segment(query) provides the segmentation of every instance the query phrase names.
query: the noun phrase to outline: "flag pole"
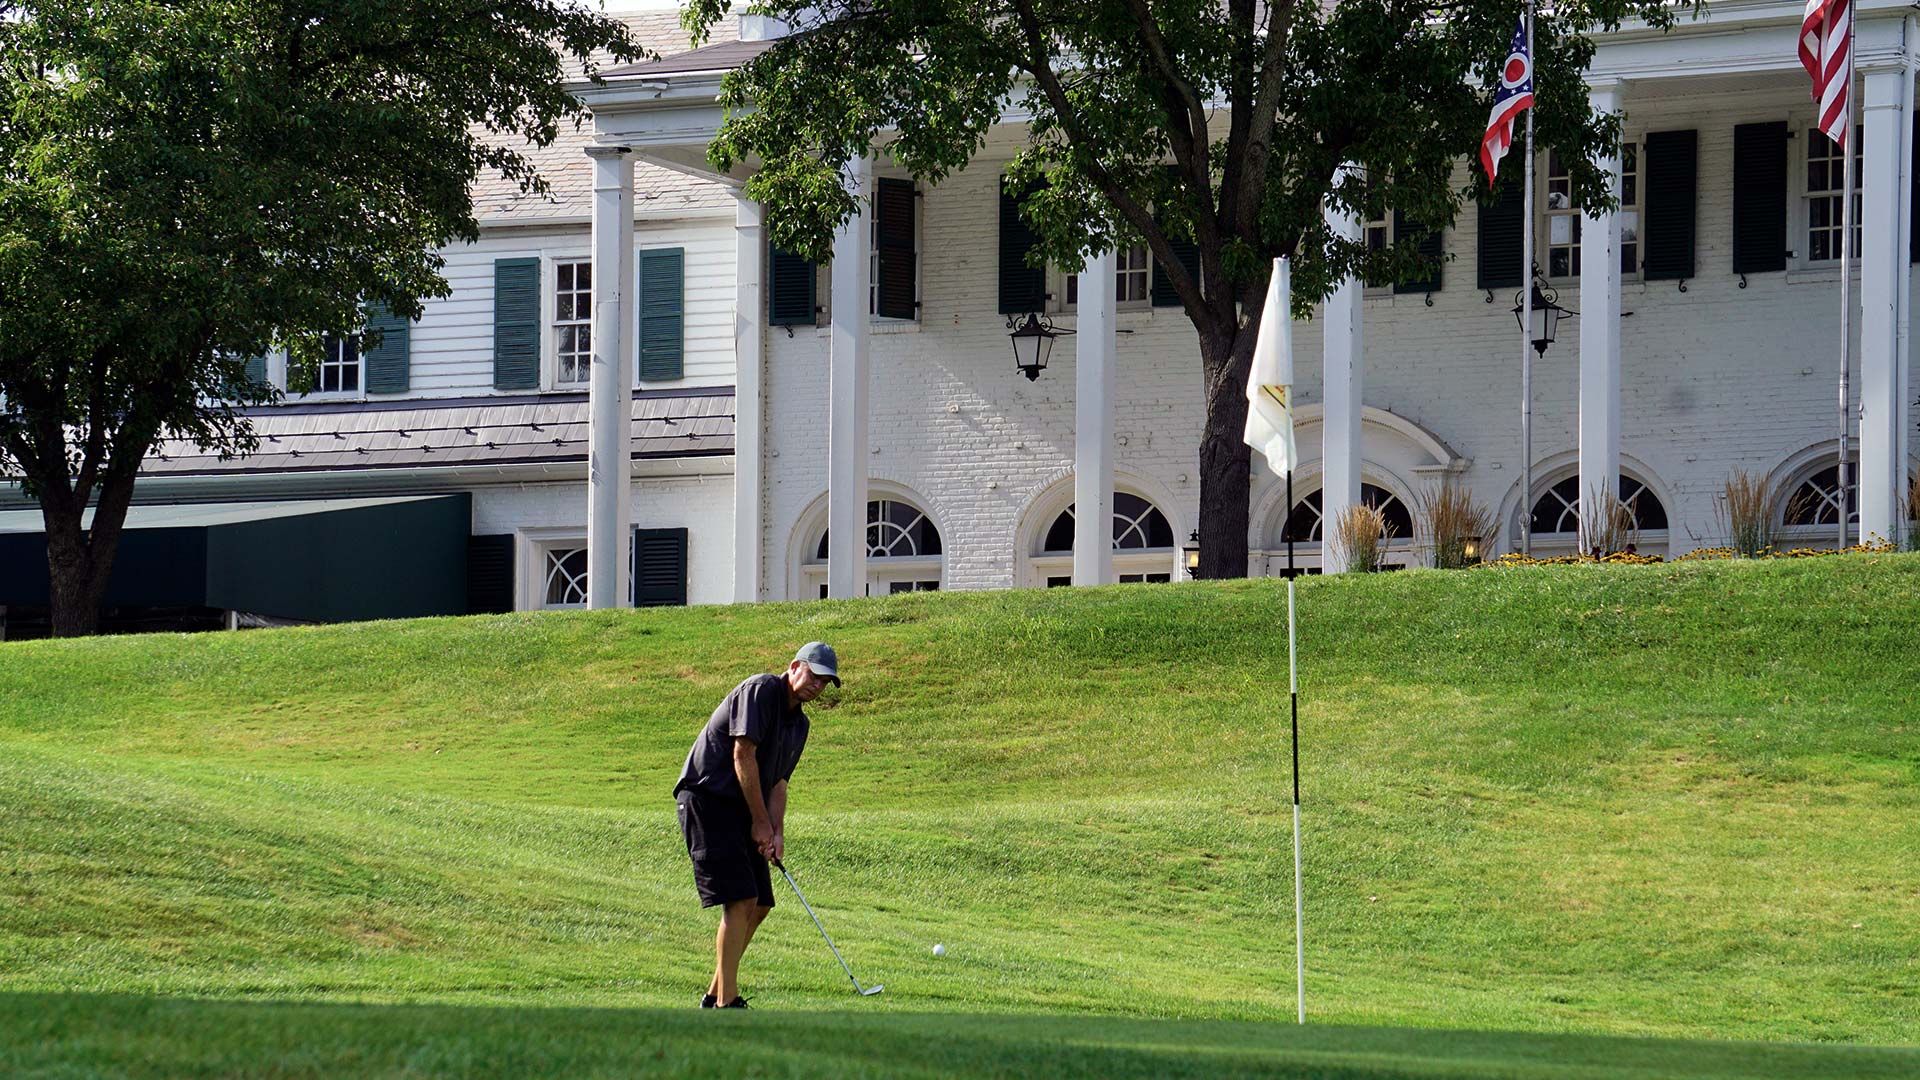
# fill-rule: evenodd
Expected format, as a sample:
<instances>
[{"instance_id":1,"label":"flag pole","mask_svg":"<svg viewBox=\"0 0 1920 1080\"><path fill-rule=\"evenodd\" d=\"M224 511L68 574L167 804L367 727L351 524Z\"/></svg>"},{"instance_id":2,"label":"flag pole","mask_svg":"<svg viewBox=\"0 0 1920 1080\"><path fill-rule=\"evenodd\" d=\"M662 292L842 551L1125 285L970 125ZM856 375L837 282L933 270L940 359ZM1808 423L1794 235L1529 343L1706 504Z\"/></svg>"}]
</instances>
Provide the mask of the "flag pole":
<instances>
[{"instance_id":1,"label":"flag pole","mask_svg":"<svg viewBox=\"0 0 1920 1080\"><path fill-rule=\"evenodd\" d=\"M1531 392L1533 352L1531 338L1534 220L1534 105L1526 108L1526 125L1523 188L1523 279L1521 285L1521 303L1523 311L1521 322L1522 352L1521 405L1522 477L1520 507L1520 550L1522 555L1530 555L1532 453ZM1533 0L1528 0L1526 8L1526 43L1530 82L1535 65Z\"/></svg>"},{"instance_id":2,"label":"flag pole","mask_svg":"<svg viewBox=\"0 0 1920 1080\"><path fill-rule=\"evenodd\" d=\"M1304 1026L1304 949L1298 729L1298 705L1295 594L1296 575L1293 531L1289 527L1287 534L1288 571L1287 576L1289 669L1292 755L1294 867L1296 916L1296 978L1297 1022ZM1287 517L1291 517L1293 506L1293 469L1287 471Z\"/></svg>"},{"instance_id":3,"label":"flag pole","mask_svg":"<svg viewBox=\"0 0 1920 1080\"><path fill-rule=\"evenodd\" d=\"M1841 300L1838 399L1839 435L1837 453L1836 485L1838 508L1838 551L1848 547L1849 496L1848 485L1850 410L1851 295L1854 167L1856 145L1854 125L1852 118L1854 98L1854 37L1851 26L1852 10L1850 6L1848 16L1844 123L1842 129L1843 179L1840 250L1840 296Z\"/></svg>"}]
</instances>

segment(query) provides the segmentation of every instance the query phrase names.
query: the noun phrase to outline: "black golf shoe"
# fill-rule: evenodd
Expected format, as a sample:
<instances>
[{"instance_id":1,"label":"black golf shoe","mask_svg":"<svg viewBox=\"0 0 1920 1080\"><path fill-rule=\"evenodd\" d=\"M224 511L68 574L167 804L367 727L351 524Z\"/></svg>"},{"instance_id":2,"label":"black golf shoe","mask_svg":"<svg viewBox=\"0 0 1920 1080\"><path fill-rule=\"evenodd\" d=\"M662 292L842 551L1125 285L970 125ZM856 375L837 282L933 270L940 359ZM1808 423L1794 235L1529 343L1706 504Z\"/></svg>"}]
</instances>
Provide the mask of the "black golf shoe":
<instances>
[{"instance_id":1,"label":"black golf shoe","mask_svg":"<svg viewBox=\"0 0 1920 1080\"><path fill-rule=\"evenodd\" d=\"M719 1008L728 1009L745 1009L749 1007L747 1001L744 997L737 997L731 1002Z\"/></svg>"},{"instance_id":2,"label":"black golf shoe","mask_svg":"<svg viewBox=\"0 0 1920 1080\"><path fill-rule=\"evenodd\" d=\"M715 995L709 993L703 995L700 1002L700 1008L705 1009L709 1009L717 1007L717 999Z\"/></svg>"}]
</instances>

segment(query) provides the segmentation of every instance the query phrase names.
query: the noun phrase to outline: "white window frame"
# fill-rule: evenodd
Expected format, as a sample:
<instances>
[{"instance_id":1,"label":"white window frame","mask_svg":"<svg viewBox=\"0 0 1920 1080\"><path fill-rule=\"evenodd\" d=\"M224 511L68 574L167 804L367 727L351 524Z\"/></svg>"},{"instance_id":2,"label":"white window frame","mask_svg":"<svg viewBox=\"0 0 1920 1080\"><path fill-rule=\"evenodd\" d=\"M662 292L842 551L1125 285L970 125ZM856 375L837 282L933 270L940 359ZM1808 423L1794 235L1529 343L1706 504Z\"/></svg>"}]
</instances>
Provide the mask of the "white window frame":
<instances>
[{"instance_id":1,"label":"white window frame","mask_svg":"<svg viewBox=\"0 0 1920 1080\"><path fill-rule=\"evenodd\" d=\"M1807 183L1816 138L1823 138L1811 117L1790 126L1791 140L1797 147L1791 154L1793 161L1790 184L1792 200L1789 245L1796 255L1795 264L1804 269L1838 267L1838 256L1816 259L1813 255L1811 207L1815 195ZM1856 203L1863 205L1863 170L1857 159L1854 177ZM1856 120L1854 153L1863 154L1863 124ZM1860 266L1860 244L1856 241L1849 266L1856 269ZM1857 234L1863 235L1860 211L1856 209L1853 225ZM1838 228L1836 224L1831 229L1837 237ZM1824 193L1820 197L1833 197Z\"/></svg>"},{"instance_id":2,"label":"white window frame","mask_svg":"<svg viewBox=\"0 0 1920 1080\"><path fill-rule=\"evenodd\" d=\"M932 514L918 500L883 490L874 490L869 492L869 502L898 503L909 507L926 519L940 537L942 555L876 556L869 554L866 560L867 576L862 595L888 595L896 584L913 582L912 591L940 591L947 587L945 576L947 537ZM829 562L816 554L826 529L823 523L820 528L807 530L808 542L798 570L799 600L826 599L825 589L829 581ZM863 538L870 523L862 529Z\"/></svg>"},{"instance_id":3,"label":"white window frame","mask_svg":"<svg viewBox=\"0 0 1920 1080\"><path fill-rule=\"evenodd\" d=\"M1562 287L1580 281L1579 272L1560 274L1553 273L1551 233L1553 219L1569 218L1575 246L1584 260L1584 215L1580 206L1570 200L1566 209L1549 208L1555 181L1562 178L1552 172L1555 153L1549 149L1541 152L1536 171L1535 209L1536 219L1535 243L1536 259L1547 281ZM1623 248L1627 226L1627 215L1631 215L1636 245L1631 269L1621 268L1621 281L1642 281L1646 239L1646 217L1644 205L1646 167L1644 138L1623 136L1621 161L1622 179L1619 213ZM1626 168L1629 153L1635 166L1631 171ZM1634 179L1630 189L1627 183L1629 176Z\"/></svg>"},{"instance_id":4,"label":"white window frame","mask_svg":"<svg viewBox=\"0 0 1920 1080\"><path fill-rule=\"evenodd\" d=\"M1151 311L1153 258L1150 249L1144 242L1116 252L1116 311ZM1049 290L1057 299L1053 309L1060 314L1077 314L1077 280L1080 275L1053 268L1049 274ZM1141 293L1136 299L1126 299L1128 277Z\"/></svg>"},{"instance_id":5,"label":"white window frame","mask_svg":"<svg viewBox=\"0 0 1920 1080\"><path fill-rule=\"evenodd\" d=\"M590 344L593 325L591 275L588 291L588 317L584 320L561 320L558 316L561 271L563 267L585 265L592 269L594 260L589 256L554 256L546 261L542 278L542 332L543 384L554 389L574 390L587 388L590 384L591 346L586 355L582 378L576 381L562 381L561 344L563 327L578 326L587 330ZM577 288L570 291L576 295L580 292Z\"/></svg>"},{"instance_id":6,"label":"white window frame","mask_svg":"<svg viewBox=\"0 0 1920 1080\"><path fill-rule=\"evenodd\" d=\"M297 397L302 401L365 401L366 369L364 354L361 350L358 335L353 333L324 334L322 345L323 354L320 366L316 370L316 383L314 389ZM351 390L325 390L320 388L324 377L324 370L328 365L327 356L331 351L328 347L328 339L344 342L352 342L356 352L357 375L355 388ZM290 373L284 355L281 362L282 388L286 386ZM273 375L270 361L269 370L269 380Z\"/></svg>"}]
</instances>

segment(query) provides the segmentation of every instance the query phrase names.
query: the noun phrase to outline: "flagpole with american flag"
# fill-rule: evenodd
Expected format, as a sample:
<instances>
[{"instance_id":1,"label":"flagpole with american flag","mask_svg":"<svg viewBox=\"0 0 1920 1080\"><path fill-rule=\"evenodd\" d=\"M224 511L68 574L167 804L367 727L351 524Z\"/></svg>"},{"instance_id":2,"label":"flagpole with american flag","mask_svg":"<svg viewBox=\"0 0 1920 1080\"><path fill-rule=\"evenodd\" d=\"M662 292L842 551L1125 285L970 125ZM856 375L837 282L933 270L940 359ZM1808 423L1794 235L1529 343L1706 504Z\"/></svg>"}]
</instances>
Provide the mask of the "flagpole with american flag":
<instances>
[{"instance_id":1,"label":"flagpole with american flag","mask_svg":"<svg viewBox=\"0 0 1920 1080\"><path fill-rule=\"evenodd\" d=\"M1295 625L1295 569L1291 516L1293 508L1292 481L1296 455L1291 408L1292 361L1290 267L1287 257L1274 259L1269 287L1258 330L1246 393L1249 407L1243 433L1244 442L1263 456L1271 471L1285 477L1286 487L1287 579L1287 630L1292 741L1293 785L1294 890L1296 914L1296 995L1298 1023L1304 1024L1304 948L1299 759L1298 688Z\"/></svg>"},{"instance_id":2,"label":"flagpole with american flag","mask_svg":"<svg viewBox=\"0 0 1920 1080\"><path fill-rule=\"evenodd\" d=\"M1840 259L1840 293L1841 301L1838 396L1839 432L1836 475L1838 548L1847 548L1849 507L1848 480L1850 420L1851 262L1853 246L1853 202L1855 146L1851 104L1854 78L1851 0L1807 0L1799 44L1799 57L1812 79L1812 96L1818 104L1818 129L1836 144L1842 155Z\"/></svg>"},{"instance_id":3,"label":"flagpole with american flag","mask_svg":"<svg viewBox=\"0 0 1920 1080\"><path fill-rule=\"evenodd\" d=\"M1524 151L1521 309L1521 389L1522 493L1519 522L1520 552L1530 555L1532 449L1531 432L1531 382L1533 353L1531 339L1533 296L1533 116L1534 94L1533 67L1533 3L1528 0L1501 68L1495 98L1481 146L1481 160L1491 187L1495 184L1498 165L1511 146L1513 122L1521 111L1527 112Z\"/></svg>"}]
</instances>

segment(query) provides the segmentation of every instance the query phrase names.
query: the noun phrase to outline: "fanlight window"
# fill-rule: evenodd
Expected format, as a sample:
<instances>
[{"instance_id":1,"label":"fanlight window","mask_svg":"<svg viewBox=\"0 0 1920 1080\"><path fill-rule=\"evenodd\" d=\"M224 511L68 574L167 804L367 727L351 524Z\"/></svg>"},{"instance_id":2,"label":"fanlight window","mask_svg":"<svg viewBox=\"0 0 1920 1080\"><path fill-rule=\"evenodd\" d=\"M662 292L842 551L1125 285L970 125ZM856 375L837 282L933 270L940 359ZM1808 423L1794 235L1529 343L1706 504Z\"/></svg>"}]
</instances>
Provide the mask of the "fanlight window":
<instances>
[{"instance_id":1,"label":"fanlight window","mask_svg":"<svg viewBox=\"0 0 1920 1080\"><path fill-rule=\"evenodd\" d=\"M884 499L868 501L867 552L869 558L899 557L904 558L930 557L942 554L941 539L936 527L926 515L909 503ZM829 531L823 531L816 550L816 561L826 561L829 556Z\"/></svg>"},{"instance_id":2,"label":"fanlight window","mask_svg":"<svg viewBox=\"0 0 1920 1080\"><path fill-rule=\"evenodd\" d=\"M1290 512L1281 532L1280 542L1317 543L1323 538L1323 492L1316 490L1298 500ZM1405 540L1413 535L1413 524L1410 512L1404 503L1393 494L1380 486L1364 483L1361 487L1361 503L1381 511L1387 522L1390 539Z\"/></svg>"},{"instance_id":3,"label":"fanlight window","mask_svg":"<svg viewBox=\"0 0 1920 1080\"><path fill-rule=\"evenodd\" d=\"M1575 534L1579 532L1580 478L1576 473L1554 485L1536 501L1532 509L1530 532L1535 536L1558 534ZM1668 528L1667 514L1662 504L1645 485L1623 473L1618 478L1620 500L1631 510L1634 531L1664 530Z\"/></svg>"},{"instance_id":4,"label":"fanlight window","mask_svg":"<svg viewBox=\"0 0 1920 1080\"><path fill-rule=\"evenodd\" d=\"M1114 551L1132 551L1154 549L1171 549L1174 543L1172 529L1164 515L1143 497L1124 492L1115 492L1112 532ZM1070 505L1051 523L1042 545L1044 552L1071 552L1074 544L1075 529L1074 506Z\"/></svg>"},{"instance_id":5,"label":"fanlight window","mask_svg":"<svg viewBox=\"0 0 1920 1080\"><path fill-rule=\"evenodd\" d=\"M586 548L553 548L546 551L545 604L549 606L582 605L588 603L588 552Z\"/></svg>"},{"instance_id":6,"label":"fanlight window","mask_svg":"<svg viewBox=\"0 0 1920 1080\"><path fill-rule=\"evenodd\" d=\"M1801 483L1785 503L1783 523L1788 526L1813 526L1837 524L1839 510L1838 465L1827 467L1814 473ZM1858 524L1859 518L1857 475L1856 471L1850 476L1847 488L1848 519L1850 524Z\"/></svg>"}]
</instances>

